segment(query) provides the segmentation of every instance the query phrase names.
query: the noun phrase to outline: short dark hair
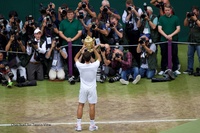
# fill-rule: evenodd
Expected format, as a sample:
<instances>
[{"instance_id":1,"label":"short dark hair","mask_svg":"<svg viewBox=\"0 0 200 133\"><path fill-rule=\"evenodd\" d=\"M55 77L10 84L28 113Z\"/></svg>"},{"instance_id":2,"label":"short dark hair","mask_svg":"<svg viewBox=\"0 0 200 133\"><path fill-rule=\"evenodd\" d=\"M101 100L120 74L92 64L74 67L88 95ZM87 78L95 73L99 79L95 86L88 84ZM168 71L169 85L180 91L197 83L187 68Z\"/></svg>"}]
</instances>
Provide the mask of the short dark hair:
<instances>
[{"instance_id":1,"label":"short dark hair","mask_svg":"<svg viewBox=\"0 0 200 133\"><path fill-rule=\"evenodd\" d=\"M74 10L70 9L69 10L68 8L67 13L74 13Z\"/></svg>"},{"instance_id":2,"label":"short dark hair","mask_svg":"<svg viewBox=\"0 0 200 133\"><path fill-rule=\"evenodd\" d=\"M192 6L192 11L195 10L199 11L199 7L197 6Z\"/></svg>"},{"instance_id":3,"label":"short dark hair","mask_svg":"<svg viewBox=\"0 0 200 133\"><path fill-rule=\"evenodd\" d=\"M10 11L8 15L10 19L11 18L14 16L14 17L18 17L18 13L17 12L13 10L14 11Z\"/></svg>"},{"instance_id":4,"label":"short dark hair","mask_svg":"<svg viewBox=\"0 0 200 133\"><path fill-rule=\"evenodd\" d=\"M91 58L91 53L89 51L85 51L83 54L83 59L87 62L89 62Z\"/></svg>"}]
</instances>

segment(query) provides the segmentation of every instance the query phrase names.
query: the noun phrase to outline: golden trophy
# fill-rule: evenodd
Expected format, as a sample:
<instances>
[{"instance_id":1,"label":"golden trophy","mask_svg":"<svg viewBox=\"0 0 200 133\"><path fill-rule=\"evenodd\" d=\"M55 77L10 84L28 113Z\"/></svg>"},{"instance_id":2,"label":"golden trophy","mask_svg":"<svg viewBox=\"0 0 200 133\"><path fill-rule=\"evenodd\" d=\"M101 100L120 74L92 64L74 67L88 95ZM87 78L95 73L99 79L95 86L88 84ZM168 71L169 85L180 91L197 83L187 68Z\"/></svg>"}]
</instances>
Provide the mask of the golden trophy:
<instances>
[{"instance_id":1,"label":"golden trophy","mask_svg":"<svg viewBox=\"0 0 200 133\"><path fill-rule=\"evenodd\" d=\"M95 38L91 38L88 34L87 36L83 41L82 39L83 45L85 45L88 51L91 52L93 51L94 44L95 42Z\"/></svg>"}]
</instances>

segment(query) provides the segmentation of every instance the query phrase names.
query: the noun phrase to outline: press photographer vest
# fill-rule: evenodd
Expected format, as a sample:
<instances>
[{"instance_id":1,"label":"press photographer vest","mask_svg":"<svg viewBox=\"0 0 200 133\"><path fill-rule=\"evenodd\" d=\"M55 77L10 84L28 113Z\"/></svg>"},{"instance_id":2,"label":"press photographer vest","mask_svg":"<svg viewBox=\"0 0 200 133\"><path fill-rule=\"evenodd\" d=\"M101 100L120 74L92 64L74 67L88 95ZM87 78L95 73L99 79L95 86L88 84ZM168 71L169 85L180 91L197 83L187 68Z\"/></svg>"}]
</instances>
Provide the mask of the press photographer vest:
<instances>
[{"instance_id":1,"label":"press photographer vest","mask_svg":"<svg viewBox=\"0 0 200 133\"><path fill-rule=\"evenodd\" d=\"M197 22L192 23L194 24L192 28L190 28L189 36L188 41L191 42L195 42L200 43L200 27L195 23ZM200 19L200 16L198 16L197 19Z\"/></svg>"},{"instance_id":2,"label":"press photographer vest","mask_svg":"<svg viewBox=\"0 0 200 133\"><path fill-rule=\"evenodd\" d=\"M153 42L155 43L156 42L160 41L160 33L158 31L158 26L156 26L156 29L152 29L150 25L148 24L150 29L150 33L152 41ZM142 24L140 28L140 32L143 33L145 26L147 21L145 19L144 21L143 19ZM152 23L153 21L157 16L153 14L152 15L152 16L150 19Z\"/></svg>"}]
</instances>

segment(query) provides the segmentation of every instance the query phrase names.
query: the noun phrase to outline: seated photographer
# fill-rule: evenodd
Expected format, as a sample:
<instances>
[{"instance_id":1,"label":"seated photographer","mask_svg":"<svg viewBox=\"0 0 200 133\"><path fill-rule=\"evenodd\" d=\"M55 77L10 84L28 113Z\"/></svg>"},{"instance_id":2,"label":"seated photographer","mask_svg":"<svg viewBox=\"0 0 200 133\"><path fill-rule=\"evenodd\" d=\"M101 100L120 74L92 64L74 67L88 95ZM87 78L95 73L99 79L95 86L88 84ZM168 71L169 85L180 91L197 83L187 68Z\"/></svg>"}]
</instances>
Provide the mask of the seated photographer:
<instances>
[{"instance_id":1,"label":"seated photographer","mask_svg":"<svg viewBox=\"0 0 200 133\"><path fill-rule=\"evenodd\" d=\"M28 79L29 81L37 79L37 80L43 80L44 78L44 74L43 69L44 61L46 50L46 42L41 39L42 32L41 31L38 27L34 32L34 39L29 42L28 42L26 50L28 55L30 56L30 60L27 66L27 71ZM35 76L36 73L37 78Z\"/></svg>"},{"instance_id":2,"label":"seated photographer","mask_svg":"<svg viewBox=\"0 0 200 133\"><path fill-rule=\"evenodd\" d=\"M141 62L140 69L140 74L142 78L145 77L147 77L149 79L153 78L155 74L157 65L156 50L156 45L154 43L150 43L149 40L150 39L146 36L144 35L139 38L139 42L137 48L137 53L140 53L140 58L141 56L140 61Z\"/></svg>"},{"instance_id":3,"label":"seated photographer","mask_svg":"<svg viewBox=\"0 0 200 133\"><path fill-rule=\"evenodd\" d=\"M21 39L21 35L20 37L18 32L16 33L12 33L10 34L10 38L5 48L5 51L9 53L8 58L9 67L11 70L14 76L12 80L16 81L18 78L22 77L24 81L25 79L26 81L26 71L25 66L24 68L21 64L22 60L20 59L26 51L24 44L24 43Z\"/></svg>"},{"instance_id":4,"label":"seated photographer","mask_svg":"<svg viewBox=\"0 0 200 133\"><path fill-rule=\"evenodd\" d=\"M130 83L129 82L130 80L133 84L137 84L139 81L141 77L139 74L139 67L138 69L137 64L131 53L131 52L127 51L129 50L124 50L122 46L116 46L116 48L114 50L112 65L112 66L117 64L121 64L121 79L119 80L121 83L126 85Z\"/></svg>"},{"instance_id":5,"label":"seated photographer","mask_svg":"<svg viewBox=\"0 0 200 133\"><path fill-rule=\"evenodd\" d=\"M65 79L65 75L67 75L66 70L67 72L67 61L66 63L67 56L68 56L65 48L61 48L60 45L59 41L59 37L56 37L52 42L51 47L52 48L48 49L45 57L50 61L47 62L49 62L48 66L49 78L51 80L55 80L57 78L59 80L63 80Z\"/></svg>"},{"instance_id":6,"label":"seated photographer","mask_svg":"<svg viewBox=\"0 0 200 133\"><path fill-rule=\"evenodd\" d=\"M119 21L121 18L119 14L115 9L110 7L110 4L108 0L102 0L102 6L100 7L100 11L98 15L98 18L99 20L104 22L105 23L109 23L110 19L111 16L115 16Z\"/></svg>"},{"instance_id":7,"label":"seated photographer","mask_svg":"<svg viewBox=\"0 0 200 133\"><path fill-rule=\"evenodd\" d=\"M3 84L7 84L7 87L11 87L13 83L11 82L13 75L13 74L10 69L7 61L4 59L3 54L4 53L0 52L0 81L2 84L3 86ZM3 81L4 80L6 81Z\"/></svg>"},{"instance_id":8,"label":"seated photographer","mask_svg":"<svg viewBox=\"0 0 200 133\"><path fill-rule=\"evenodd\" d=\"M106 30L106 26L104 22L98 20L98 18L94 17L93 19L92 17L91 24L88 25L89 29L88 30L88 35L92 37L93 38L95 38L96 42L97 45L101 43L103 44L106 43L105 38L107 35L108 37L108 31Z\"/></svg>"}]
</instances>

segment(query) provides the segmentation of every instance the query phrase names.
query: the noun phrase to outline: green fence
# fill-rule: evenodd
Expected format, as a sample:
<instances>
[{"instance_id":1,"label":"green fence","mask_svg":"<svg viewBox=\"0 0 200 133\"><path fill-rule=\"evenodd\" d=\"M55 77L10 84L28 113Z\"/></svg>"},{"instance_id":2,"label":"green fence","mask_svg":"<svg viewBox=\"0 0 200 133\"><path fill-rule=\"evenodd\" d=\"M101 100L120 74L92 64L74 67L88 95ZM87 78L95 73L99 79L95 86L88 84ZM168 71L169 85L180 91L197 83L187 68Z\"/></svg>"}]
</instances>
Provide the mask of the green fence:
<instances>
[{"instance_id":1,"label":"green fence","mask_svg":"<svg viewBox=\"0 0 200 133\"><path fill-rule=\"evenodd\" d=\"M60 6L61 4L66 3L70 8L74 9L77 7L77 3L81 0L67 0L69 1L63 0L51 0L53 1L45 0L1 0L0 5L0 13L4 15L7 19L8 17L8 12L11 10L15 10L18 12L19 16L20 19L25 20L25 16L29 15L27 14L32 14L36 19L39 18L40 14L39 13L39 4L42 3L45 7L48 3L52 2L56 4L56 7ZM179 37L181 41L186 41L187 39L188 28L183 26L183 21L185 17L186 12L190 10L193 5L200 6L200 1L194 0L189 0L191 1L185 0L180 1L176 0L171 0L171 3L175 10L175 14L180 18L181 24L181 32ZM117 9L120 14L121 16L125 7L125 1L127 0L109 0L110 2L111 7ZM97 14L98 14L100 5L101 5L101 0L90 0L90 3L94 8ZM136 6L143 8L143 3L146 2L149 6L150 4L149 0L135 0L134 2ZM155 13L158 14L158 9L154 8L153 8Z\"/></svg>"}]
</instances>

